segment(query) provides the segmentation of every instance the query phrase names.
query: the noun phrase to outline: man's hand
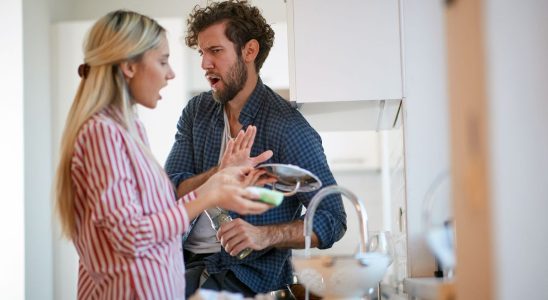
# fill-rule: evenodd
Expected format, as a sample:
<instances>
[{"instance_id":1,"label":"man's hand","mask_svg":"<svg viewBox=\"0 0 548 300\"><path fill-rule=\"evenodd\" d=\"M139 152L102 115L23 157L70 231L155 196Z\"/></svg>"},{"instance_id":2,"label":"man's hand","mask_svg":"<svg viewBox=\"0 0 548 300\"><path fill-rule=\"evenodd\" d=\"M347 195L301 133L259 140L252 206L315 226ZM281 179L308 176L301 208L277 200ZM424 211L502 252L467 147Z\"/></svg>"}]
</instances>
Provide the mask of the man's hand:
<instances>
[{"instance_id":1,"label":"man's hand","mask_svg":"<svg viewBox=\"0 0 548 300\"><path fill-rule=\"evenodd\" d=\"M245 132L241 130L235 139L229 141L220 163L219 170L232 166L246 166L253 167L269 159L273 154L271 150L268 150L255 157L250 157L251 150L257 130L255 126L250 125Z\"/></svg>"},{"instance_id":2,"label":"man's hand","mask_svg":"<svg viewBox=\"0 0 548 300\"><path fill-rule=\"evenodd\" d=\"M226 252L233 256L236 255L246 248L250 248L256 250L262 250L269 247L274 247L288 249L304 249L305 245L303 230L304 226L303 220L296 220L288 223L259 226L255 226L240 218L237 218L232 221L222 225L217 233L217 237L221 243ZM319 241L316 234L312 232L311 239L311 247L318 247Z\"/></svg>"},{"instance_id":3,"label":"man's hand","mask_svg":"<svg viewBox=\"0 0 548 300\"><path fill-rule=\"evenodd\" d=\"M267 232L267 227L263 226L258 227L250 224L240 218L233 219L233 221L223 224L217 234L217 238L218 238L226 252L233 256L235 256L243 250L249 248L256 250L261 250L270 246L270 242Z\"/></svg>"}]
</instances>

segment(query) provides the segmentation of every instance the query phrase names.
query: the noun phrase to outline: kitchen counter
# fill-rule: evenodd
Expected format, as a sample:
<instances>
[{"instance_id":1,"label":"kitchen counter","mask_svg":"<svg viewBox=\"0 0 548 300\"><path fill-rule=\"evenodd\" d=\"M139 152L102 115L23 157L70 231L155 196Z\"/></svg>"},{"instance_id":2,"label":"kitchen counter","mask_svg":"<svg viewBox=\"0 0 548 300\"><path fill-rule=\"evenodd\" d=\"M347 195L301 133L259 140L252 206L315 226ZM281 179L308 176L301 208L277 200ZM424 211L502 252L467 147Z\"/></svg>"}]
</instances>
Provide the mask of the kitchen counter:
<instances>
[{"instance_id":1,"label":"kitchen counter","mask_svg":"<svg viewBox=\"0 0 548 300\"><path fill-rule=\"evenodd\" d=\"M412 299L429 300L452 300L456 299L454 283L454 279L430 278L408 278L404 280L404 290L407 295Z\"/></svg>"}]
</instances>

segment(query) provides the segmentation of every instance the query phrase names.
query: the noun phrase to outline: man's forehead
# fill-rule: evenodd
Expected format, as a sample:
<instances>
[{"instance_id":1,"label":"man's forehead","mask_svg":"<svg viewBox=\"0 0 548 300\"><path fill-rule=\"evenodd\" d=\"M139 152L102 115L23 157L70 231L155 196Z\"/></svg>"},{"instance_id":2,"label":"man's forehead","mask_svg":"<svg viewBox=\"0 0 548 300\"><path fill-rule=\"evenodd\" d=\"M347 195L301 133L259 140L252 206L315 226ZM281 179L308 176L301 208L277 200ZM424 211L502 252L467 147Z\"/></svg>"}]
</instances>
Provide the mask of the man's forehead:
<instances>
[{"instance_id":1,"label":"man's forehead","mask_svg":"<svg viewBox=\"0 0 548 300\"><path fill-rule=\"evenodd\" d=\"M232 47L233 43L223 34L212 34L206 33L204 34L199 34L198 36L197 47L199 49L207 49L215 47Z\"/></svg>"},{"instance_id":2,"label":"man's forehead","mask_svg":"<svg viewBox=\"0 0 548 300\"><path fill-rule=\"evenodd\" d=\"M227 39L225 32L226 32L226 22L222 22L220 23L216 23L211 25L207 27L202 30L197 34L198 42L202 41L202 42L211 40L212 41L216 41L220 42L226 39Z\"/></svg>"}]
</instances>

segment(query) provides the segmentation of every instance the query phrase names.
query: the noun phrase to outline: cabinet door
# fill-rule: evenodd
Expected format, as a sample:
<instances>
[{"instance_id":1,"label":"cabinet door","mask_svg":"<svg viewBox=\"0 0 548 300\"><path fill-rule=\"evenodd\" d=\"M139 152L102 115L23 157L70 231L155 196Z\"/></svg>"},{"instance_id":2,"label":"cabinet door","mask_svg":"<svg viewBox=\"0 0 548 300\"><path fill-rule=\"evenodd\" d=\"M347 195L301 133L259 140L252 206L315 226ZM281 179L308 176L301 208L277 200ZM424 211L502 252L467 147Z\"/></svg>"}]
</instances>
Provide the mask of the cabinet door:
<instances>
[{"instance_id":1,"label":"cabinet door","mask_svg":"<svg viewBox=\"0 0 548 300\"><path fill-rule=\"evenodd\" d=\"M317 102L398 99L402 99L402 92L399 9L398 0L287 0L288 20L290 78L290 99L300 103Z\"/></svg>"},{"instance_id":2,"label":"cabinet door","mask_svg":"<svg viewBox=\"0 0 548 300\"><path fill-rule=\"evenodd\" d=\"M275 37L274 44L269 53L269 54L260 71L260 76L264 83L274 90L287 90L289 87L288 55L287 32L287 26L286 22L278 22L270 25L275 33Z\"/></svg>"}]
</instances>

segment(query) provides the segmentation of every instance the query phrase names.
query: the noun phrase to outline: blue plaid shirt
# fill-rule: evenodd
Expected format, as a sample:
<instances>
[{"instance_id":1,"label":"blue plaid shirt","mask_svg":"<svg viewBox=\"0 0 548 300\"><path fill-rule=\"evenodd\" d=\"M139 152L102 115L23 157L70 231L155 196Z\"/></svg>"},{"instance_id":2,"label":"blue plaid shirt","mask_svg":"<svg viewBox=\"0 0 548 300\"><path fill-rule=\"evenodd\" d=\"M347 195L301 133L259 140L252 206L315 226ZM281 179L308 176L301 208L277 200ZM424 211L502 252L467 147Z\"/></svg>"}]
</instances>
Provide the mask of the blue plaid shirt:
<instances>
[{"instance_id":1,"label":"blue plaid shirt","mask_svg":"<svg viewBox=\"0 0 548 300\"><path fill-rule=\"evenodd\" d=\"M239 121L245 129L249 124L257 127L257 132L251 155L256 156L267 150L272 150L274 154L268 163L281 163L297 165L317 175L325 186L336 184L325 157L319 134L309 125L302 115L285 100L266 86L259 79L258 84L240 113ZM175 186L186 179L204 172L218 165L218 161L224 128L223 106L213 100L211 90L192 98L184 109L177 125L177 132L175 136L175 142L166 162L165 169ZM216 273L229 268L240 280L257 293L276 290L292 282L291 250L271 247L260 251L255 251L243 260L230 256L223 249L218 253L207 257L205 263L209 273ZM346 216L340 195L332 195L322 201L315 213L313 232L319 237L319 249L329 248L342 237L346 230ZM281 205L260 215L243 216L230 212L233 218L241 217L249 223L257 226L290 222L301 218L302 205L307 206L315 192L307 192L285 198Z\"/></svg>"}]
</instances>

